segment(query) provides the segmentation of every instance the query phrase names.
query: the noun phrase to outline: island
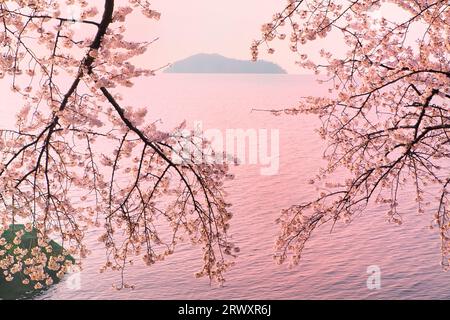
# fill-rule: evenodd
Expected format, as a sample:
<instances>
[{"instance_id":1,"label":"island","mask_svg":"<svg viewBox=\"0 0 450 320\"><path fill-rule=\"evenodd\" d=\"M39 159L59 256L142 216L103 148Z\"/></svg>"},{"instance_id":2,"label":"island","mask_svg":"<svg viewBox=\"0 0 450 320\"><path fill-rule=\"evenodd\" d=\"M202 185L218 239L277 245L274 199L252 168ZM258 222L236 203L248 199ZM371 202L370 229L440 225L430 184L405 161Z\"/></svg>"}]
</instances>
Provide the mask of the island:
<instances>
[{"instance_id":1,"label":"island","mask_svg":"<svg viewBox=\"0 0 450 320\"><path fill-rule=\"evenodd\" d=\"M276 64L271 62L262 60L254 61L248 61L228 58L218 54L197 54L174 63L164 70L165 73L229 73L233 74L237 73L266 74L286 74L287 72L282 68Z\"/></svg>"}]
</instances>

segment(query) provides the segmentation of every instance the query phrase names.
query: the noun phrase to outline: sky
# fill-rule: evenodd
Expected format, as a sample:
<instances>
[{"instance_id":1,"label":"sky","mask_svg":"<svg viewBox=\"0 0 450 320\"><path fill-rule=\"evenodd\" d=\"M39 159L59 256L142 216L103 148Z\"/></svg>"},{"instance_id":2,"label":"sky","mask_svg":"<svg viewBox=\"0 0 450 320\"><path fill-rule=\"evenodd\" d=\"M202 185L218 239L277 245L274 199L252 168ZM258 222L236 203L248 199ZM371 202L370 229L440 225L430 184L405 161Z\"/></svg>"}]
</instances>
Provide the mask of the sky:
<instances>
[{"instance_id":1,"label":"sky","mask_svg":"<svg viewBox=\"0 0 450 320\"><path fill-rule=\"evenodd\" d=\"M132 35L150 41L155 38L160 38L153 45L149 54L145 56L145 65L155 69L198 53L217 53L231 58L251 60L250 47L253 41L261 36L261 26L265 23L270 22L274 13L280 12L284 9L287 2L283 0L169 0L151 0L152 8L162 13L161 21L150 21L139 16L126 22L132 31ZM271 45L277 52L273 55L267 54L266 50L261 50L259 58L275 62L290 73L297 74L311 73L309 71L299 68L295 63L299 56L289 51L289 42L276 40ZM306 54L317 61L320 49L325 48L339 55L344 53L347 49L342 40L340 33L332 32L326 39L313 41L300 49ZM393 4L385 4L375 15L382 15L393 20L405 13Z\"/></svg>"},{"instance_id":2,"label":"sky","mask_svg":"<svg viewBox=\"0 0 450 320\"><path fill-rule=\"evenodd\" d=\"M132 29L139 34L150 39L159 37L158 41L154 43L146 59L151 59L152 67L162 66L168 63L172 63L197 53L218 53L228 57L247 60L251 59L250 48L252 41L259 38L262 24L270 21L274 13L282 10L285 5L285 0L228 0L224 1L210 0L191 0L187 1L171 0L152 0L152 7L162 13L161 21L144 21L138 18L128 22L133 24ZM271 55L261 52L260 58L272 61L278 64L290 73L300 73L294 62L297 57L289 51L287 41L276 46L277 51L275 55Z\"/></svg>"}]
</instances>

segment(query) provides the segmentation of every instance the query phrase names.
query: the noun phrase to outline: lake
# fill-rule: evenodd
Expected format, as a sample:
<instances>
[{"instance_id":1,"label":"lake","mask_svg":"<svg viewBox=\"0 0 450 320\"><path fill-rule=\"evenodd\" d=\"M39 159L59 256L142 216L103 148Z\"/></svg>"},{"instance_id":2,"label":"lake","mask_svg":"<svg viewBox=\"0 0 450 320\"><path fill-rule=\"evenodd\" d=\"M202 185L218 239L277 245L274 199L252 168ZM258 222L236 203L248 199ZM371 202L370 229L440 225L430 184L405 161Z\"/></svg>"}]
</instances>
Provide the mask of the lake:
<instances>
[{"instance_id":1,"label":"lake","mask_svg":"<svg viewBox=\"0 0 450 320\"><path fill-rule=\"evenodd\" d=\"M194 274L200 266L201 250L188 244L179 246L173 256L151 267L138 263L127 269L125 276L128 283L135 284L135 290L114 290L111 284L120 282L120 274L112 272L98 273L105 256L104 250L96 240L99 235L93 232L87 236L92 254L83 262L84 268L79 278L79 287L73 289L66 279L35 299L423 299L427 298L450 299L450 274L443 271L440 265L440 240L437 230L430 230L433 212L417 215L414 203L408 195L408 190L402 190L403 206L403 224L400 226L388 223L384 210L373 206L349 225L339 225L330 233L331 226L326 225L317 230L304 252L302 261L298 267L278 266L272 258L275 239L278 231L275 221L282 209L313 198L316 192L307 181L316 174L322 162L321 157L324 145L313 130L319 125L316 118L308 116L276 116L252 109L274 109L295 106L301 96L323 94L327 89L318 85L311 76L289 75L189 75L163 74L140 82L123 94L128 104L147 107L153 121L161 119L163 127L171 128L186 119L188 127L200 121L205 129L279 130L279 165L275 175L261 175L261 164L243 164L232 169L236 179L227 184L228 200L233 204L232 211L234 215L230 232L233 240L241 249L235 265L228 273L224 287L211 286L208 279L196 279ZM366 283L369 276L367 268L375 265L380 271L380 289L370 290ZM6 115L1 123L8 123L11 118L11 108L3 105L0 109Z\"/></svg>"}]
</instances>

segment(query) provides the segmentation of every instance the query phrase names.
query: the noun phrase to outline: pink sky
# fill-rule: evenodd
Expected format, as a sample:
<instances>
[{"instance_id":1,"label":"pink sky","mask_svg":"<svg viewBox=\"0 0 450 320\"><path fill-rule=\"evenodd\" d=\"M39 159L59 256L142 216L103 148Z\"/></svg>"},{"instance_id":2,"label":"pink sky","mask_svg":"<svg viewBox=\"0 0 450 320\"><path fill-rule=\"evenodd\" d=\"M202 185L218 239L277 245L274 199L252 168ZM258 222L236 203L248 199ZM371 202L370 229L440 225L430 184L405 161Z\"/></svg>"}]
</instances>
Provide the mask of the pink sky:
<instances>
[{"instance_id":1,"label":"pink sky","mask_svg":"<svg viewBox=\"0 0 450 320\"><path fill-rule=\"evenodd\" d=\"M253 40L260 36L260 28L262 24L269 21L274 13L281 10L285 4L284 0L232 0L222 1L200 0L179 1L171 0L152 0L152 7L162 13L161 21L155 22L145 22L138 19L134 19L133 33L137 32L150 39L156 37L161 38L153 46L150 53L146 55L146 59L150 59L151 67L158 67L184 58L197 53L218 53L228 57L249 60L251 57L249 48ZM294 65L295 56L288 49L288 43L277 44L277 54L269 56L263 51L260 58L275 62L291 73L298 73L298 68Z\"/></svg>"},{"instance_id":2,"label":"pink sky","mask_svg":"<svg viewBox=\"0 0 450 320\"><path fill-rule=\"evenodd\" d=\"M158 36L159 39L145 56L144 62L147 67L157 68L198 53L218 53L228 57L247 60L251 58L249 47L254 40L259 38L262 24L270 21L274 13L282 11L286 4L286 0L227 0L223 1L205 0L191 0L187 1L171 0L151 0L154 9L162 12L161 21L148 21L137 15L127 22L131 25L132 37L137 36L139 40L144 39L150 41ZM295 63L298 56L289 51L289 41L275 41L271 44L276 50L275 55L268 55L265 49L260 51L260 59L272 61L278 64L290 73L310 73L298 68ZM325 40L315 41L299 49L310 57L317 59L319 50L323 47L336 53L343 53L346 48L339 33L333 32ZM393 20L405 13L393 4L386 4L380 11L373 14L380 14Z\"/></svg>"}]
</instances>

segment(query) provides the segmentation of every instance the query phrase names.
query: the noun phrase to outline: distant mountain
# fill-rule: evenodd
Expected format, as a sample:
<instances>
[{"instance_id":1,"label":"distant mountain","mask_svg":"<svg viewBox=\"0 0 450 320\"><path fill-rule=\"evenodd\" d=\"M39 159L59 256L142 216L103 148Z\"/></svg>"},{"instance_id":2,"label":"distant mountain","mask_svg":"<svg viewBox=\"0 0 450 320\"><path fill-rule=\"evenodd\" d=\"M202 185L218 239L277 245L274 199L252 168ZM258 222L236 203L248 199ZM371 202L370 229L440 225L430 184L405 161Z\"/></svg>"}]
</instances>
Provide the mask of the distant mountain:
<instances>
[{"instance_id":1,"label":"distant mountain","mask_svg":"<svg viewBox=\"0 0 450 320\"><path fill-rule=\"evenodd\" d=\"M254 74L258 73L263 74L286 74L286 71L276 64L266 61L260 60L255 62L251 61L240 60L227 58L218 54L198 54L179 61L173 64L164 71L166 73L250 73Z\"/></svg>"}]
</instances>

